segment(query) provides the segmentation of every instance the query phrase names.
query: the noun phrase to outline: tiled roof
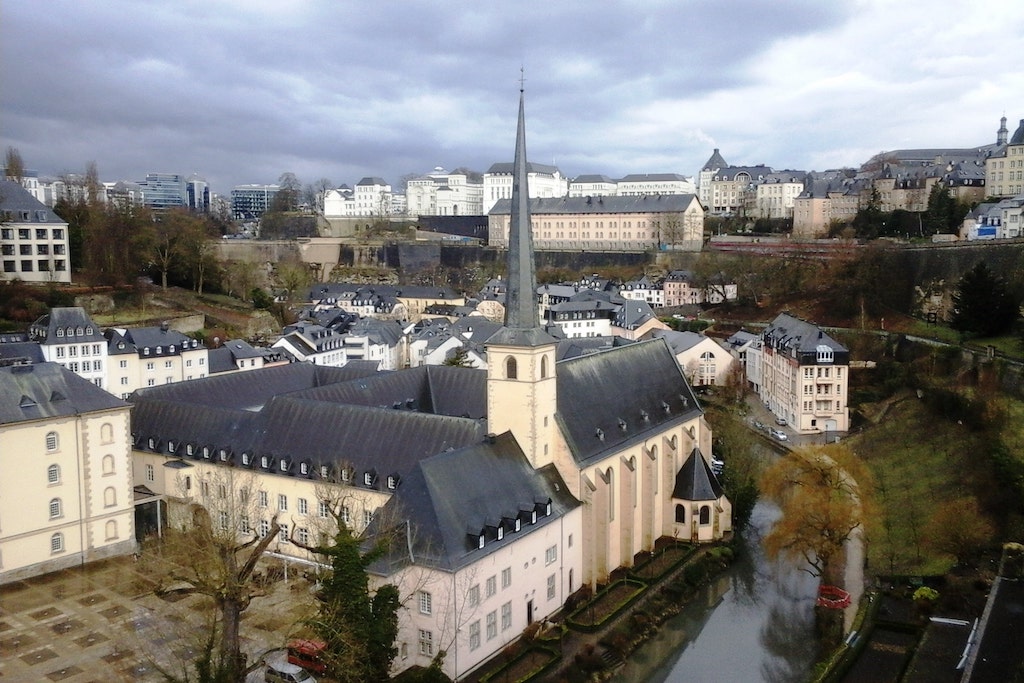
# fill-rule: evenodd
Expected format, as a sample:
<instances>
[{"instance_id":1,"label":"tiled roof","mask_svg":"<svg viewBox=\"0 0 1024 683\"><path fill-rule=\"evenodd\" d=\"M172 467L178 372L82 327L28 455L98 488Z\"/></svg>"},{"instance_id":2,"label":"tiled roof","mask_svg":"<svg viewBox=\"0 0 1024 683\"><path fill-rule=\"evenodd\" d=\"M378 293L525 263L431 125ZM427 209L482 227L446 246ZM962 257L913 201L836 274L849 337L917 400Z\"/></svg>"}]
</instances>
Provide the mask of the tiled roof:
<instances>
[{"instance_id":1,"label":"tiled roof","mask_svg":"<svg viewBox=\"0 0 1024 683\"><path fill-rule=\"evenodd\" d=\"M682 467L676 475L672 498L687 501L707 501L716 500L723 495L723 489L698 448L694 448L689 455Z\"/></svg>"}]
</instances>

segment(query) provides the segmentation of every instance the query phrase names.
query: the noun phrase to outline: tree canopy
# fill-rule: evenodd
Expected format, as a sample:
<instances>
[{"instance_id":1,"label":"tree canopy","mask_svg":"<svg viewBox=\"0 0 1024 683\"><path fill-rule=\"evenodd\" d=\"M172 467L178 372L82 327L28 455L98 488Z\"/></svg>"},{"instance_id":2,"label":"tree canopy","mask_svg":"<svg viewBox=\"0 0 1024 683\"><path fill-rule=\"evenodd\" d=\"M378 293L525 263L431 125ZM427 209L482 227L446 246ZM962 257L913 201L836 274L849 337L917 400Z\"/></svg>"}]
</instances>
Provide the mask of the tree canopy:
<instances>
[{"instance_id":1,"label":"tree canopy","mask_svg":"<svg viewBox=\"0 0 1024 683\"><path fill-rule=\"evenodd\" d=\"M1004 279L990 270L984 261L979 261L973 268L962 276L953 297L953 314L951 322L952 327L968 336L982 337L997 336L1012 329L1019 315L1019 303L1013 295Z\"/></svg>"},{"instance_id":2,"label":"tree canopy","mask_svg":"<svg viewBox=\"0 0 1024 683\"><path fill-rule=\"evenodd\" d=\"M838 571L844 551L844 544L854 531L863 525L870 502L872 480L869 468L845 445L833 444L826 446L813 446L797 450L778 460L762 474L761 485L763 494L780 505L782 516L764 540L766 552L772 557L784 556L807 563L805 570L831 584L842 585L843 580Z\"/></svg>"}]
</instances>

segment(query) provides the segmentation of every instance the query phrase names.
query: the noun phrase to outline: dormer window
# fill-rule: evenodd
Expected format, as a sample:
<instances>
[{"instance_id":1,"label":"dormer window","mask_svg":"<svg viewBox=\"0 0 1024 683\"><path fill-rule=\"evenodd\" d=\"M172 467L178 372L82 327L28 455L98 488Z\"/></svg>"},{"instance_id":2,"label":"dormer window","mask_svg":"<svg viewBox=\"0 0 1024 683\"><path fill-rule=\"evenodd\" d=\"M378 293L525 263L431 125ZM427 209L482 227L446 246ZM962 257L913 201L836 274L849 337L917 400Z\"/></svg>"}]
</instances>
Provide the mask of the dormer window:
<instances>
[{"instance_id":1,"label":"dormer window","mask_svg":"<svg viewBox=\"0 0 1024 683\"><path fill-rule=\"evenodd\" d=\"M93 331L92 327L91 326L87 326L86 329L86 334L88 335L92 335Z\"/></svg>"},{"instance_id":2,"label":"dormer window","mask_svg":"<svg viewBox=\"0 0 1024 683\"><path fill-rule=\"evenodd\" d=\"M264 468L268 468L269 464L269 460L267 456L261 456L261 467Z\"/></svg>"},{"instance_id":3,"label":"dormer window","mask_svg":"<svg viewBox=\"0 0 1024 683\"><path fill-rule=\"evenodd\" d=\"M304 462L300 464L300 472L303 476L308 474L308 464Z\"/></svg>"},{"instance_id":4,"label":"dormer window","mask_svg":"<svg viewBox=\"0 0 1024 683\"><path fill-rule=\"evenodd\" d=\"M76 332L78 336L82 336L84 334L84 330L83 327L79 326L76 330Z\"/></svg>"},{"instance_id":5,"label":"dormer window","mask_svg":"<svg viewBox=\"0 0 1024 683\"><path fill-rule=\"evenodd\" d=\"M504 531L503 524L499 521L497 528L497 540L503 540L504 535Z\"/></svg>"},{"instance_id":6,"label":"dormer window","mask_svg":"<svg viewBox=\"0 0 1024 683\"><path fill-rule=\"evenodd\" d=\"M177 445L173 440L168 442L168 450L170 453L174 453Z\"/></svg>"},{"instance_id":7,"label":"dormer window","mask_svg":"<svg viewBox=\"0 0 1024 683\"><path fill-rule=\"evenodd\" d=\"M220 449L219 452L219 460L222 462L226 462L228 457L228 452L224 449Z\"/></svg>"},{"instance_id":8,"label":"dormer window","mask_svg":"<svg viewBox=\"0 0 1024 683\"><path fill-rule=\"evenodd\" d=\"M515 520L514 525L514 530L518 533L521 529L521 520L518 516Z\"/></svg>"},{"instance_id":9,"label":"dormer window","mask_svg":"<svg viewBox=\"0 0 1024 683\"><path fill-rule=\"evenodd\" d=\"M537 513L536 509L535 509L531 511L531 525L536 524L537 520Z\"/></svg>"},{"instance_id":10,"label":"dormer window","mask_svg":"<svg viewBox=\"0 0 1024 683\"><path fill-rule=\"evenodd\" d=\"M342 482L348 483L351 478L351 471L347 468L342 468L341 472L341 476Z\"/></svg>"},{"instance_id":11,"label":"dormer window","mask_svg":"<svg viewBox=\"0 0 1024 683\"><path fill-rule=\"evenodd\" d=\"M250 465L250 455L247 453L243 453L242 456L242 464L246 466Z\"/></svg>"},{"instance_id":12,"label":"dormer window","mask_svg":"<svg viewBox=\"0 0 1024 683\"><path fill-rule=\"evenodd\" d=\"M202 449L202 455L204 459L209 459L210 457L210 447L205 445Z\"/></svg>"},{"instance_id":13,"label":"dormer window","mask_svg":"<svg viewBox=\"0 0 1024 683\"><path fill-rule=\"evenodd\" d=\"M485 545L486 537L484 533L481 533L478 538L478 547L479 549L483 549Z\"/></svg>"},{"instance_id":14,"label":"dormer window","mask_svg":"<svg viewBox=\"0 0 1024 683\"><path fill-rule=\"evenodd\" d=\"M147 443L149 449L155 449L156 447L156 440L153 438L149 438Z\"/></svg>"},{"instance_id":15,"label":"dormer window","mask_svg":"<svg viewBox=\"0 0 1024 683\"><path fill-rule=\"evenodd\" d=\"M832 348L824 344L816 346L817 363L830 363L834 362L834 353Z\"/></svg>"},{"instance_id":16,"label":"dormer window","mask_svg":"<svg viewBox=\"0 0 1024 683\"><path fill-rule=\"evenodd\" d=\"M283 472L287 472L288 470L288 460L282 458L280 464L282 473Z\"/></svg>"},{"instance_id":17,"label":"dormer window","mask_svg":"<svg viewBox=\"0 0 1024 683\"><path fill-rule=\"evenodd\" d=\"M162 346L157 346L156 348L156 352L158 355L162 353Z\"/></svg>"},{"instance_id":18,"label":"dormer window","mask_svg":"<svg viewBox=\"0 0 1024 683\"><path fill-rule=\"evenodd\" d=\"M146 356L150 355L150 349L149 347L145 347L143 351L143 355Z\"/></svg>"},{"instance_id":19,"label":"dormer window","mask_svg":"<svg viewBox=\"0 0 1024 683\"><path fill-rule=\"evenodd\" d=\"M396 488L397 482L397 478L393 475L387 476L387 487L392 490Z\"/></svg>"},{"instance_id":20,"label":"dormer window","mask_svg":"<svg viewBox=\"0 0 1024 683\"><path fill-rule=\"evenodd\" d=\"M550 516L552 512L552 504L550 501L546 503L545 509L545 516Z\"/></svg>"},{"instance_id":21,"label":"dormer window","mask_svg":"<svg viewBox=\"0 0 1024 683\"><path fill-rule=\"evenodd\" d=\"M56 331L56 336L59 337L64 337L64 332L63 328L58 328Z\"/></svg>"},{"instance_id":22,"label":"dormer window","mask_svg":"<svg viewBox=\"0 0 1024 683\"><path fill-rule=\"evenodd\" d=\"M365 472L363 478L364 484L367 486L371 486L373 478L371 473L369 472Z\"/></svg>"},{"instance_id":23,"label":"dormer window","mask_svg":"<svg viewBox=\"0 0 1024 683\"><path fill-rule=\"evenodd\" d=\"M70 327L68 327L66 331L66 335L71 338L74 334L74 328Z\"/></svg>"},{"instance_id":24,"label":"dormer window","mask_svg":"<svg viewBox=\"0 0 1024 683\"><path fill-rule=\"evenodd\" d=\"M326 465L321 465L320 468L320 476L325 479L328 478L328 466Z\"/></svg>"},{"instance_id":25,"label":"dormer window","mask_svg":"<svg viewBox=\"0 0 1024 683\"><path fill-rule=\"evenodd\" d=\"M168 349L169 353L172 353L172 355L175 351L175 347L174 345L170 345Z\"/></svg>"},{"instance_id":26,"label":"dormer window","mask_svg":"<svg viewBox=\"0 0 1024 683\"><path fill-rule=\"evenodd\" d=\"M194 446L191 444L186 444L186 454L190 456L194 454Z\"/></svg>"}]
</instances>

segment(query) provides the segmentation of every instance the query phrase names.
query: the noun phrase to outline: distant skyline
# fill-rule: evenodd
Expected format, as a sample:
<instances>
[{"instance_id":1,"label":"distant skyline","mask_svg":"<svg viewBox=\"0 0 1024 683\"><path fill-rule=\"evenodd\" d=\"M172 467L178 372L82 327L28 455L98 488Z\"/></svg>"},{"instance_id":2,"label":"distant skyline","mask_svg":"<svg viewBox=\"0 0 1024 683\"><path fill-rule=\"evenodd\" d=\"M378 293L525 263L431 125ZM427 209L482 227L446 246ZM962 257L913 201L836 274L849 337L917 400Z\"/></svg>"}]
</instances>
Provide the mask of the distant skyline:
<instances>
[{"instance_id":1,"label":"distant skyline","mask_svg":"<svg viewBox=\"0 0 1024 683\"><path fill-rule=\"evenodd\" d=\"M531 3L523 5L437 2L377 3L263 0L161 3L130 0L3 0L0 4L0 146L18 148L27 167L45 176L79 172L95 160L102 180L142 180L148 172L198 173L221 195L237 184L274 183L283 172L293 172L304 185L326 176L335 186L378 175L396 187L404 174L463 167L482 172L495 162L512 162L520 69L525 69L527 145L530 161L557 165L566 175L652 173L695 175L716 147L729 164L812 170L859 165L878 152L906 148L979 146L995 142L1000 117L1006 115L1011 135L1024 115L1024 4L1010 0L935 0L824 2L813 0L710 2L651 0Z\"/></svg>"}]
</instances>

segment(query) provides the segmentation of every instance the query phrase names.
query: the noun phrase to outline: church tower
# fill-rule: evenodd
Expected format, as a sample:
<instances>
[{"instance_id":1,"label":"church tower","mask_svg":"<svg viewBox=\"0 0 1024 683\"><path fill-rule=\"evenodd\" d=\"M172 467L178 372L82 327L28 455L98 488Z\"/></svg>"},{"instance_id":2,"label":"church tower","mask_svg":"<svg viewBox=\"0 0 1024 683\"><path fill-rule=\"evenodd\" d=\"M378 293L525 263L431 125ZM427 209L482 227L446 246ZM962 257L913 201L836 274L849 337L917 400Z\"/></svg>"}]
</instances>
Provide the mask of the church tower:
<instances>
[{"instance_id":1,"label":"church tower","mask_svg":"<svg viewBox=\"0 0 1024 683\"><path fill-rule=\"evenodd\" d=\"M534 467L541 467L552 462L557 391L555 375L556 341L540 325L529 200L525 138L524 96L521 89L512 184L510 228L507 257L507 288L504 326L486 342L487 356L488 431L495 434L511 431Z\"/></svg>"}]
</instances>

